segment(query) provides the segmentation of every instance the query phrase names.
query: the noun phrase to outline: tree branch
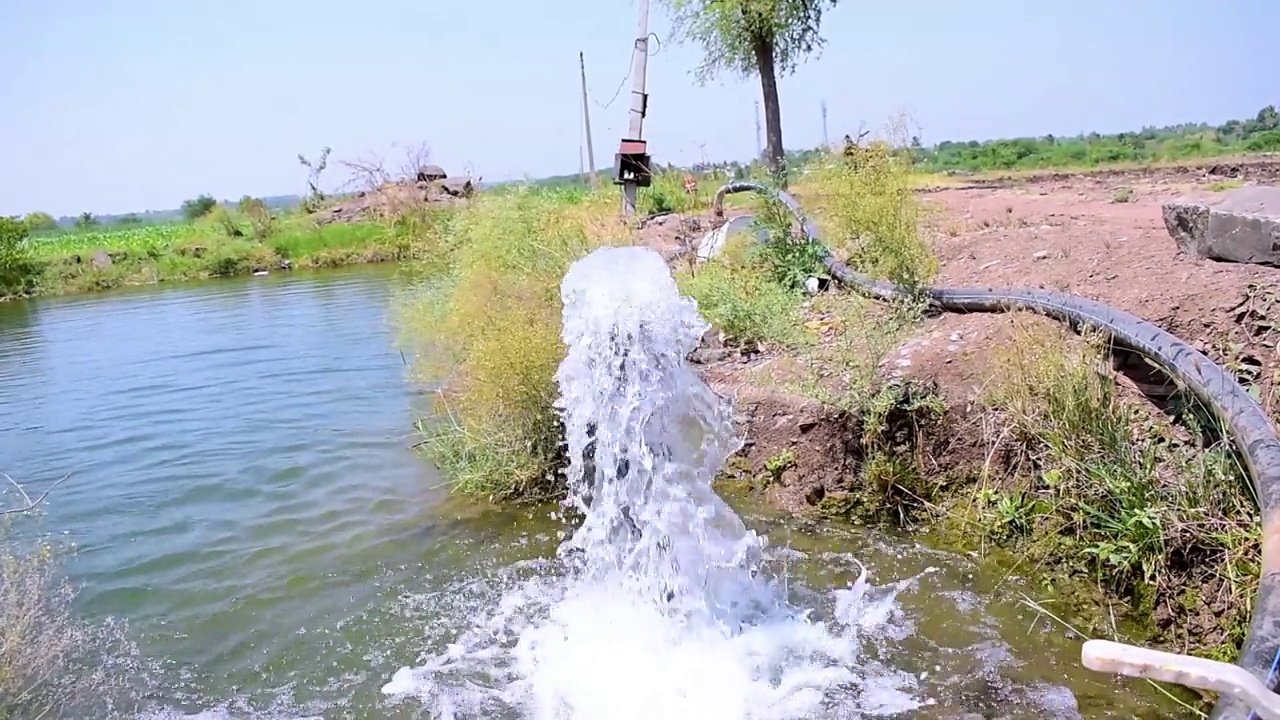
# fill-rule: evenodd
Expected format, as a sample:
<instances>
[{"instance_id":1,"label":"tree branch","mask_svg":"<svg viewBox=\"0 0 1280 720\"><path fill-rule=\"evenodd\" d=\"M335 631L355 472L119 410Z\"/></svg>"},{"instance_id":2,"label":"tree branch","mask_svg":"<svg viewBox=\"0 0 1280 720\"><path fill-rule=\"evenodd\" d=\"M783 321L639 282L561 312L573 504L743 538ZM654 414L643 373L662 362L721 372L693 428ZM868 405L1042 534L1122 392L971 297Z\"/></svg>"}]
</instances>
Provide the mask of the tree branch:
<instances>
[{"instance_id":1,"label":"tree branch","mask_svg":"<svg viewBox=\"0 0 1280 720\"><path fill-rule=\"evenodd\" d=\"M0 512L0 516L4 516L29 512L42 503L50 493L54 489L64 482L70 477L70 473L65 475L47 488L33 501L23 487L10 476L6 473L0 473L0 475L20 493L25 503L23 507L7 509Z\"/></svg>"}]
</instances>

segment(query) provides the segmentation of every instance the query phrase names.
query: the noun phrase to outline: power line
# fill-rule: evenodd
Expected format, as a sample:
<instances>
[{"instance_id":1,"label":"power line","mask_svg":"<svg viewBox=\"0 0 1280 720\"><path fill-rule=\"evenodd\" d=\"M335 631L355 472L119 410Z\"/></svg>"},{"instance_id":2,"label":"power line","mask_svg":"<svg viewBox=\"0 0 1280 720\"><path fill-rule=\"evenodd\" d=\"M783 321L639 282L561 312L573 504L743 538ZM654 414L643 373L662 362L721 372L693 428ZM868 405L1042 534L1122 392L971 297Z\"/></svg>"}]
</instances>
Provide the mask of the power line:
<instances>
[{"instance_id":1,"label":"power line","mask_svg":"<svg viewBox=\"0 0 1280 720\"><path fill-rule=\"evenodd\" d=\"M620 95L621 91L631 77L633 63L628 68L626 75L622 78L609 101L603 105L592 98L593 103L603 110L607 110L616 101ZM662 44L659 36L655 33L650 32L648 37L656 42L658 46L657 49L647 52L647 57L654 57L661 49Z\"/></svg>"}]
</instances>

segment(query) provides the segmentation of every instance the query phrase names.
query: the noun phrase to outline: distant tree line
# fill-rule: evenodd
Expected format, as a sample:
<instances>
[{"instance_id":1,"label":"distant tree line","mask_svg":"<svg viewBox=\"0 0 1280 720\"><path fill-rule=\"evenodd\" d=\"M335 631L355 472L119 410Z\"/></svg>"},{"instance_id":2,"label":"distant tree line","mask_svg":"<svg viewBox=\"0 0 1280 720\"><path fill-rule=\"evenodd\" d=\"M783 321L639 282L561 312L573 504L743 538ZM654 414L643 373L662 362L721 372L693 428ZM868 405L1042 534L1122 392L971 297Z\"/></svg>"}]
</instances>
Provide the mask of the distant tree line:
<instances>
[{"instance_id":1,"label":"distant tree line","mask_svg":"<svg viewBox=\"0 0 1280 720\"><path fill-rule=\"evenodd\" d=\"M913 139L913 150L918 164L926 169L980 171L1092 166L1120 163L1134 163L1201 158L1237 153L1280 152L1280 115L1274 105L1267 105L1250 120L1230 120L1216 127L1206 123L1144 128L1140 131L1111 134L1088 133L1070 137L1047 136L964 142L947 141L930 148L921 147L918 138Z\"/></svg>"}]
</instances>

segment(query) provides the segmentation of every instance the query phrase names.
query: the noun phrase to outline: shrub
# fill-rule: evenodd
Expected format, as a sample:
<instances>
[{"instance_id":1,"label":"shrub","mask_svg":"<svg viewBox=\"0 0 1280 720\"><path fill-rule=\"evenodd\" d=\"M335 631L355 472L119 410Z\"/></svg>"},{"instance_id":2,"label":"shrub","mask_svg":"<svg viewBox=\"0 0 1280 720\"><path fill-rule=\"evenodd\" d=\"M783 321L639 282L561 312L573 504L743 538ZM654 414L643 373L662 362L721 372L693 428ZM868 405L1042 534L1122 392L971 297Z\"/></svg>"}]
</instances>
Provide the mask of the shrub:
<instances>
[{"instance_id":1,"label":"shrub","mask_svg":"<svg viewBox=\"0 0 1280 720\"><path fill-rule=\"evenodd\" d=\"M33 260L27 241L29 231L28 224L17 218L0 216L0 298L26 295L34 292L40 269L39 265Z\"/></svg>"},{"instance_id":2,"label":"shrub","mask_svg":"<svg viewBox=\"0 0 1280 720\"><path fill-rule=\"evenodd\" d=\"M97 625L78 618L71 609L75 591L60 575L55 547L40 541L21 551L6 525L0 523L0 718L73 717L103 717L110 713L127 694L130 661L135 652L121 624L109 621Z\"/></svg>"},{"instance_id":3,"label":"shrub","mask_svg":"<svg viewBox=\"0 0 1280 720\"><path fill-rule=\"evenodd\" d=\"M24 222L32 234L35 234L53 231L57 229L57 222L55 218L48 213L42 212L32 212L25 216Z\"/></svg>"},{"instance_id":4,"label":"shrub","mask_svg":"<svg viewBox=\"0 0 1280 720\"><path fill-rule=\"evenodd\" d=\"M937 260L917 231L923 210L913 187L911 154L898 151L885 143L872 143L849 156L834 153L821 156L794 185L795 192L822 231L824 243L834 252L847 258L852 266L865 273L911 287L927 283L937 271Z\"/></svg>"},{"instance_id":5,"label":"shrub","mask_svg":"<svg viewBox=\"0 0 1280 720\"><path fill-rule=\"evenodd\" d=\"M693 211L708 204L707 199L703 195L705 183L700 183L698 192L688 194L684 187L684 173L669 171L655 172L650 187L638 189L637 212L642 217L654 214L667 212L682 213Z\"/></svg>"},{"instance_id":6,"label":"shrub","mask_svg":"<svg viewBox=\"0 0 1280 720\"><path fill-rule=\"evenodd\" d=\"M466 207L427 226L428 235L420 239L425 260L418 264L419 286L401 307L401 327L416 356L415 369L418 380L439 387L434 408L440 421L422 425L430 454L461 491L498 498L537 497L552 491L551 476L561 458L561 431L552 404L557 394L553 376L562 357L560 281L571 263L602 243L599 230L607 225L601 218L616 211L614 195L538 191L524 188L505 194L479 197Z\"/></svg>"},{"instance_id":7,"label":"shrub","mask_svg":"<svg viewBox=\"0 0 1280 720\"><path fill-rule=\"evenodd\" d=\"M210 214L218 204L216 200L211 195L203 194L195 198L184 201L181 206L181 211L184 217L190 222Z\"/></svg>"},{"instance_id":8,"label":"shrub","mask_svg":"<svg viewBox=\"0 0 1280 720\"><path fill-rule=\"evenodd\" d=\"M237 208L240 214L248 218L253 230L254 237L259 240L263 240L272 234L274 227L274 218L270 210L263 200L245 195L239 202Z\"/></svg>"}]
</instances>

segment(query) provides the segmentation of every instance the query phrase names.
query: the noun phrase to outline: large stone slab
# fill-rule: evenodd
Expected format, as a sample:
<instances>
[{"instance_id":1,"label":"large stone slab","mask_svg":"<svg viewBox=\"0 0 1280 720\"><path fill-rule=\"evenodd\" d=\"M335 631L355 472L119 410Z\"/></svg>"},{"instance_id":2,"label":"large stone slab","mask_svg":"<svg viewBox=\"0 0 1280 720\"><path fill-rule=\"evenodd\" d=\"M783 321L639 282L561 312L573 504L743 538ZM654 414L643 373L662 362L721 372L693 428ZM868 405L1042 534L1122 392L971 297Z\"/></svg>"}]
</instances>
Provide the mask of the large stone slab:
<instances>
[{"instance_id":1,"label":"large stone slab","mask_svg":"<svg viewBox=\"0 0 1280 720\"><path fill-rule=\"evenodd\" d=\"M1180 250L1188 254L1216 260L1280 266L1280 186L1251 186L1231 190L1209 199L1181 199L1164 203L1163 218L1166 228Z\"/></svg>"}]
</instances>

